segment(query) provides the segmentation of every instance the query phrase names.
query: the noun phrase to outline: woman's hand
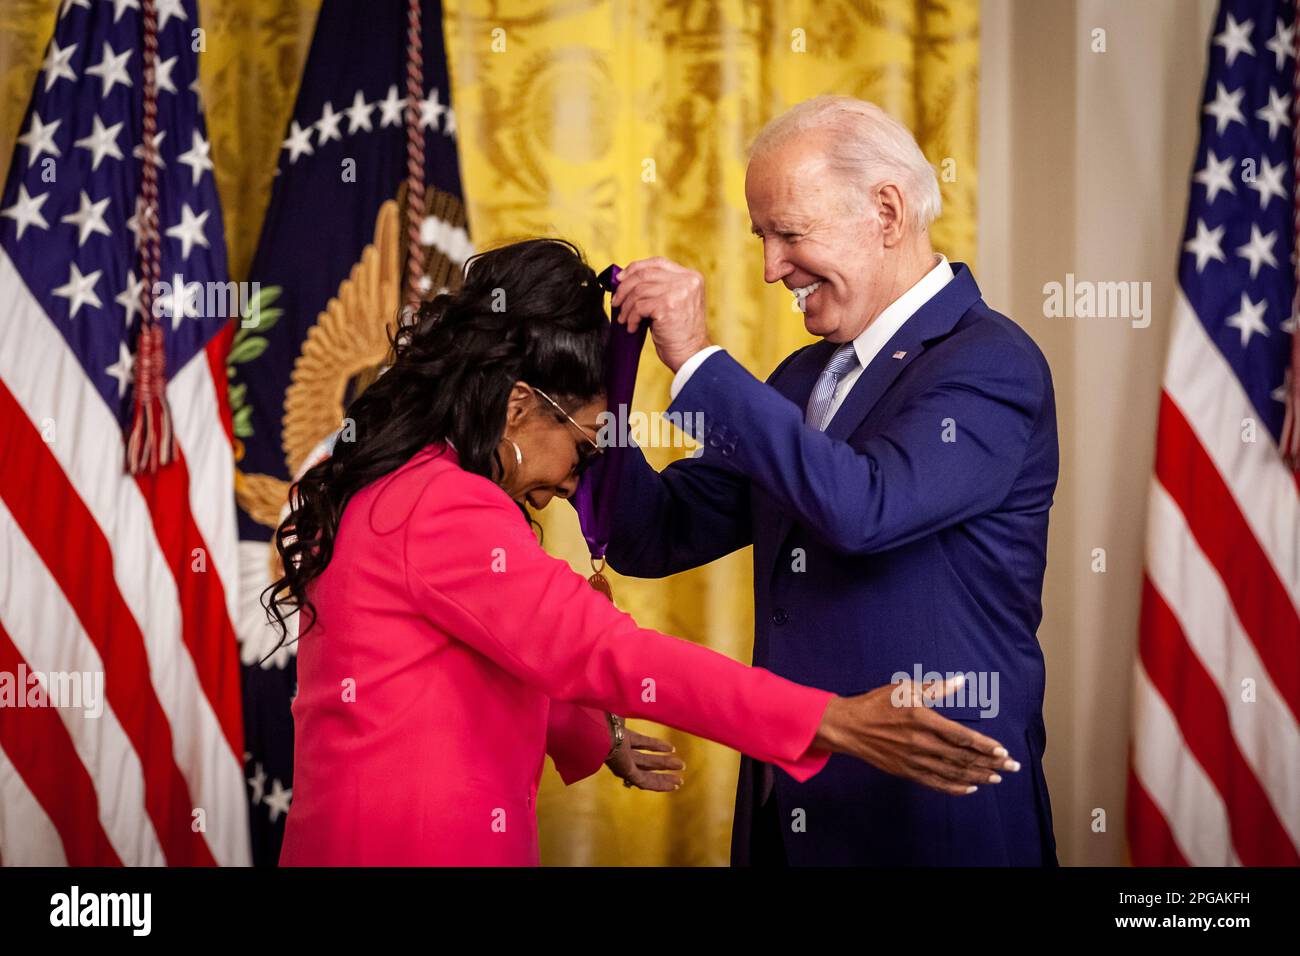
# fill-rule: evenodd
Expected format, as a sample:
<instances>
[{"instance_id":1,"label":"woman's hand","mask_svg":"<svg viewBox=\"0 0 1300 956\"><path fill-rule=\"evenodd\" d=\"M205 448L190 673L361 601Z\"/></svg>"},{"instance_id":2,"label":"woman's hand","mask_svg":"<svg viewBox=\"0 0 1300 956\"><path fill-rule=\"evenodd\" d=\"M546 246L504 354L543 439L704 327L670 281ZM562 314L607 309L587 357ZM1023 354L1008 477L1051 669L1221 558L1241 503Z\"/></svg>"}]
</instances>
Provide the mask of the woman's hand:
<instances>
[{"instance_id":1,"label":"woman's hand","mask_svg":"<svg viewBox=\"0 0 1300 956\"><path fill-rule=\"evenodd\" d=\"M624 785L646 790L666 792L679 789L683 782L679 772L685 769L685 763L679 758L670 755L674 750L673 746L665 741L638 733L624 725L624 738L621 748L605 763L612 773L624 780Z\"/></svg>"},{"instance_id":2,"label":"woman's hand","mask_svg":"<svg viewBox=\"0 0 1300 956\"><path fill-rule=\"evenodd\" d=\"M1000 771L1018 771L1020 766L1000 743L961 724L940 716L925 701L945 698L963 683L960 675L945 683L922 688L907 680L849 698L835 697L828 705L813 745L819 749L849 754L889 773L955 796L974 792L980 785L1000 783Z\"/></svg>"}]
</instances>

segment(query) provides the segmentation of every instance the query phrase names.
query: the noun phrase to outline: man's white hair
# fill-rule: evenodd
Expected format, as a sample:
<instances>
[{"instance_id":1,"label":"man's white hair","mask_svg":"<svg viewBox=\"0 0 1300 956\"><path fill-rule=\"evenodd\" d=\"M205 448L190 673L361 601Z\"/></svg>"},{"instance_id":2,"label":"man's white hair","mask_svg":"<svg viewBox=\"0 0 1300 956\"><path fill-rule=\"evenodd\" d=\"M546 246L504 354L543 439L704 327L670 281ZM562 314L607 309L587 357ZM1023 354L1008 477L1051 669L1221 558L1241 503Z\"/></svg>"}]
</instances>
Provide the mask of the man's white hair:
<instances>
[{"instance_id":1,"label":"man's white hair","mask_svg":"<svg viewBox=\"0 0 1300 956\"><path fill-rule=\"evenodd\" d=\"M937 177L909 130L875 104L849 96L823 95L801 102L766 124L755 139L750 150L751 160L770 149L808 132L824 132L827 136L827 157L832 167L850 183L864 203L870 190L884 180L896 181L903 193L911 226L918 230L925 230L941 213L941 196Z\"/></svg>"}]
</instances>

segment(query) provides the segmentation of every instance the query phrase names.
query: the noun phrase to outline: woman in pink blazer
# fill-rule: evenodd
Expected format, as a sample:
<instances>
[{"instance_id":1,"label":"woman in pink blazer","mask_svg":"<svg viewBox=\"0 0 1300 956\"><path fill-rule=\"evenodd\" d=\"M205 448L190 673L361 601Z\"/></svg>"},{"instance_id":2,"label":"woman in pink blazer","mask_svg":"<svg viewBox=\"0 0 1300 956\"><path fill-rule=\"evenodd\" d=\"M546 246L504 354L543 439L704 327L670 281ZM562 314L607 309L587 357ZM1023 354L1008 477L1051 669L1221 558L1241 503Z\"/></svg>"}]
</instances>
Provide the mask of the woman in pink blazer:
<instances>
[{"instance_id":1,"label":"woman in pink blazer","mask_svg":"<svg viewBox=\"0 0 1300 956\"><path fill-rule=\"evenodd\" d=\"M601 378L607 319L597 278L568 243L533 239L471 259L462 289L428 302L395 336L393 365L348 408L356 440L343 440L295 486L291 513L276 534L286 573L267 591L268 610L280 624L301 610L293 800L280 859L283 865L537 865L536 793L547 753L567 783L588 776L607 761L616 774L646 789L674 789L680 760L643 750L661 745L624 731L617 714L654 720L728 745L804 780L819 771L833 750L850 754L955 794L995 781L1008 756L997 743L922 706L899 707L894 686L849 699L803 686L638 625L538 544L526 510L572 494L583 465L599 452L597 415L604 409Z\"/></svg>"}]
</instances>

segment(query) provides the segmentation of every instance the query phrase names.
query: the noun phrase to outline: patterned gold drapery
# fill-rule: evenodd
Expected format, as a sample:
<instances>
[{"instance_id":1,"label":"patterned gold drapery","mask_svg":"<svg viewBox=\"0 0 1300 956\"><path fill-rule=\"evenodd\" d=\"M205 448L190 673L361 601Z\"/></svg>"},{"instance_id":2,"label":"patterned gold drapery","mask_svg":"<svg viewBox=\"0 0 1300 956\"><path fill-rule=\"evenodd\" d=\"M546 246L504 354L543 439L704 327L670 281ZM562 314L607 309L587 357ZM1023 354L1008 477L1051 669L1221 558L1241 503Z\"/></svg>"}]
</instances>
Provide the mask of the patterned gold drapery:
<instances>
[{"instance_id":1,"label":"patterned gold drapery","mask_svg":"<svg viewBox=\"0 0 1300 956\"><path fill-rule=\"evenodd\" d=\"M750 235L743 193L746 146L764 122L795 102L820 93L846 93L876 101L914 130L927 157L940 169L945 212L933 231L937 249L969 263L974 253L978 79L978 0L445 0L445 24L471 231L480 246L530 234L563 235L581 244L594 266L665 254L706 276L713 338L759 375L807 340L787 294L762 284L760 247ZM320 0L201 0L207 54L200 62L218 185L223 200L232 275L242 279L255 247L285 124L293 103ZM673 796L624 790L607 772L566 789L548 769L538 811L545 864L719 865L726 862L738 757L717 745L667 731L688 764L688 785ZM663 582L614 581L616 598L639 621L748 661L753 637L748 552ZM0 171L3 176L58 7L50 0L0 0ZM545 516L547 548L588 569L572 511L561 504ZM646 349L636 408L650 413L667 407L669 375ZM648 455L661 467L682 451L656 447Z\"/></svg>"}]
</instances>

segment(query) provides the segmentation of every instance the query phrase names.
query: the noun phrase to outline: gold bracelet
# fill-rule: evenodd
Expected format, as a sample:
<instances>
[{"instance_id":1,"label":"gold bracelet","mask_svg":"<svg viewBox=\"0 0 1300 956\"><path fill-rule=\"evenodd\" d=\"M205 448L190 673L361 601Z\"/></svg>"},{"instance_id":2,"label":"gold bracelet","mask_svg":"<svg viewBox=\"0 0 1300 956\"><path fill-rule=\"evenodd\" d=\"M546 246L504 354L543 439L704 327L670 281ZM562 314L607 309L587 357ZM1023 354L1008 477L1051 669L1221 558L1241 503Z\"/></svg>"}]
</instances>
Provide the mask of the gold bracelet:
<instances>
[{"instance_id":1,"label":"gold bracelet","mask_svg":"<svg viewBox=\"0 0 1300 956\"><path fill-rule=\"evenodd\" d=\"M610 750L605 760L607 762L612 759L621 749L624 739L624 729L621 720L614 714L607 712L606 716L609 724L612 742Z\"/></svg>"}]
</instances>

